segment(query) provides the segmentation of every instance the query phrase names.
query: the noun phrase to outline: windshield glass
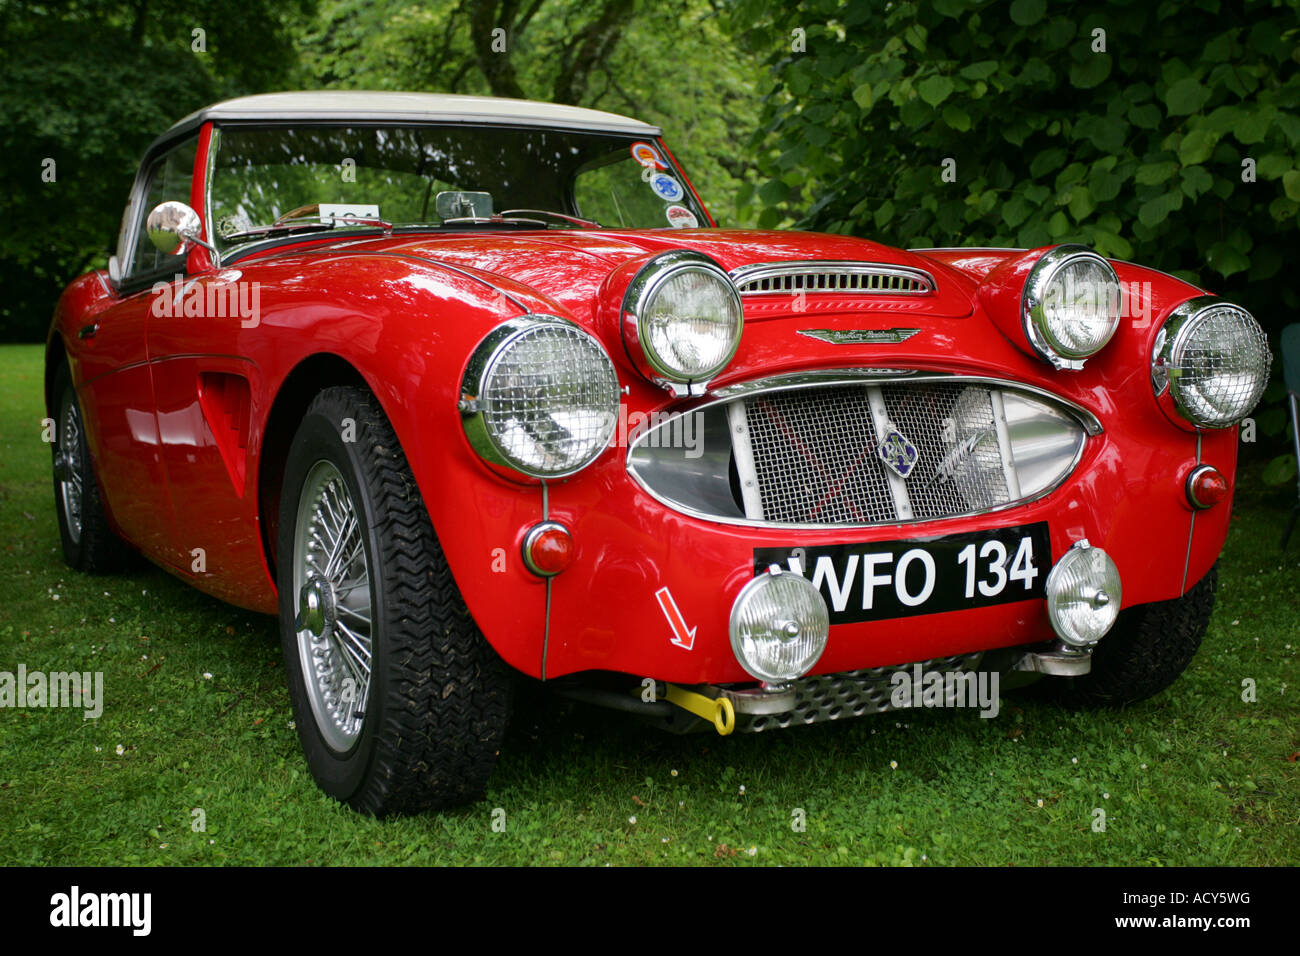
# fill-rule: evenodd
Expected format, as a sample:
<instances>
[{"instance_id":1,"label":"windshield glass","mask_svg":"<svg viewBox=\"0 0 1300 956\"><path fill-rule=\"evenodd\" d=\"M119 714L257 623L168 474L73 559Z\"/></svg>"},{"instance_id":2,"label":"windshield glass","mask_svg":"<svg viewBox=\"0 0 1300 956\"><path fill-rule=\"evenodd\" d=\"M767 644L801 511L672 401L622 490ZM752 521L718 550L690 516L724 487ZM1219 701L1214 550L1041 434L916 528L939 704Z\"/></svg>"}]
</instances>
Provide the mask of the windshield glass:
<instances>
[{"instance_id":1,"label":"windshield glass","mask_svg":"<svg viewBox=\"0 0 1300 956\"><path fill-rule=\"evenodd\" d=\"M222 127L215 133L211 160L210 207L217 244L223 251L297 230L365 228L360 219L376 219L396 227L419 224L444 229L527 228L660 228L708 226L707 219L658 143L625 135L535 128L477 127L463 125L379 126Z\"/></svg>"}]
</instances>

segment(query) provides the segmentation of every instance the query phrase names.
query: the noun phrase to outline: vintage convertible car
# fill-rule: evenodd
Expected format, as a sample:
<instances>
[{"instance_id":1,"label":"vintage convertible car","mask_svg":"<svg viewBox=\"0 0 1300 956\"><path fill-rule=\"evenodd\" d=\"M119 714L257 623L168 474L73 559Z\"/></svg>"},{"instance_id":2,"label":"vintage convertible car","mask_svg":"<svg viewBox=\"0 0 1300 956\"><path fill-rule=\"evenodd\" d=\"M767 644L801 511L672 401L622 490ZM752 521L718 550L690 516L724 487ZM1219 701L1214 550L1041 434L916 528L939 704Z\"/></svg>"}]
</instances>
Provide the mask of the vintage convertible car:
<instances>
[{"instance_id":1,"label":"vintage convertible car","mask_svg":"<svg viewBox=\"0 0 1300 956\"><path fill-rule=\"evenodd\" d=\"M526 677L677 729L761 730L888 710L898 672L939 674L948 704L969 685L950 676L1026 672L1074 702L1134 702L1165 688L1188 664L1207 625L1229 517L1238 425L1262 394L1272 357L1249 313L1173 277L1074 246L901 250L841 235L719 229L656 127L599 111L499 99L396 93L286 93L241 98L200 110L163 133L142 159L109 268L77 278L61 298L48 340L46 398L56 429L54 488L65 557L74 569L111 571L131 549L221 600L278 616L296 724L313 775L328 794L375 814L457 804L480 795L497 757L517 681Z\"/></svg>"}]
</instances>

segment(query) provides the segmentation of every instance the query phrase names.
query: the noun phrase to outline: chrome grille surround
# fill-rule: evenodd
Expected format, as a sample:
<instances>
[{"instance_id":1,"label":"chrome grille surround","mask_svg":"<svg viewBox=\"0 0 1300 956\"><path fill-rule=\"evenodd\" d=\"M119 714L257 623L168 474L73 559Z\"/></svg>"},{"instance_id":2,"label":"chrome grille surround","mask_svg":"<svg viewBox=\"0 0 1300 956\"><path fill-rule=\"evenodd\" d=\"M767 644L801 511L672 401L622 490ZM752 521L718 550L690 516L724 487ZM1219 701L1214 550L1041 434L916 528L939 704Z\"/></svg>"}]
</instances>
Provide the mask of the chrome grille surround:
<instances>
[{"instance_id":1,"label":"chrome grille surround","mask_svg":"<svg viewBox=\"0 0 1300 956\"><path fill-rule=\"evenodd\" d=\"M912 708L897 708L892 705L893 679L896 673L912 674L916 664L908 663L804 678L792 683L796 692L796 701L793 709L785 713L738 716L736 730L753 733ZM974 673L983 656L983 652L920 661L923 673ZM944 707L954 706L954 700L945 690Z\"/></svg>"},{"instance_id":2,"label":"chrome grille surround","mask_svg":"<svg viewBox=\"0 0 1300 956\"><path fill-rule=\"evenodd\" d=\"M782 294L847 294L930 295L936 291L934 276L923 270L899 265L849 261L808 260L757 264L736 269L729 274L742 296Z\"/></svg>"},{"instance_id":3,"label":"chrome grille surround","mask_svg":"<svg viewBox=\"0 0 1300 956\"><path fill-rule=\"evenodd\" d=\"M627 459L628 474L650 495L674 511L715 522L753 527L806 530L879 526L992 513L1039 499L1055 490L1075 471L1086 446L1086 437L1102 434L1102 424L1088 410L1037 387L999 379L894 370L841 369L775 377L721 388L663 421L659 428L668 429L683 415L697 415L696 432L710 437L690 462L670 457L680 452L651 450L657 429L649 429L630 443ZM1076 446L1053 480L1036 480L1022 493L1016 467L1011 466L1007 418L998 411L1014 399L1029 400L1047 408L1073 431L1057 430ZM920 457L908 480L889 473L876 454L882 426L898 429L916 448Z\"/></svg>"}]
</instances>

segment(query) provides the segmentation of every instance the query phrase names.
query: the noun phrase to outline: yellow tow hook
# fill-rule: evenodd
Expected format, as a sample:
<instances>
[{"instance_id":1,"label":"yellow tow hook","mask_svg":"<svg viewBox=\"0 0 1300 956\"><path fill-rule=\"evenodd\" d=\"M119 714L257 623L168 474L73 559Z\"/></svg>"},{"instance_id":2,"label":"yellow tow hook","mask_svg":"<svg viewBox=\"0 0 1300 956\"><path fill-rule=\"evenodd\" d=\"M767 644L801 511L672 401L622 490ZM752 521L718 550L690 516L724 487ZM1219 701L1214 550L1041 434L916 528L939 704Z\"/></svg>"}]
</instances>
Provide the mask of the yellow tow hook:
<instances>
[{"instance_id":1,"label":"yellow tow hook","mask_svg":"<svg viewBox=\"0 0 1300 956\"><path fill-rule=\"evenodd\" d=\"M671 703L712 723L719 735L725 736L731 734L735 727L735 712L731 700L725 697L712 698L669 683L667 687L666 699Z\"/></svg>"}]
</instances>

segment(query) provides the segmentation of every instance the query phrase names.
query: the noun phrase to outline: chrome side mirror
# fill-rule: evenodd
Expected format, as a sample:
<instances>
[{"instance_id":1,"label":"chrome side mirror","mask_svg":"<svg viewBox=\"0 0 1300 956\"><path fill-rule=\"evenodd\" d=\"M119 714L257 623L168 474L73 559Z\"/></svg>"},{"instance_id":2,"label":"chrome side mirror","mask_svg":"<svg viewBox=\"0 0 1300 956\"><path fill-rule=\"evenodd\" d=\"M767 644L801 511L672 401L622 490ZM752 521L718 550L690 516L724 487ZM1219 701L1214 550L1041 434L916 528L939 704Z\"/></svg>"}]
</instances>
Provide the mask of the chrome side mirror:
<instances>
[{"instance_id":1,"label":"chrome side mirror","mask_svg":"<svg viewBox=\"0 0 1300 956\"><path fill-rule=\"evenodd\" d=\"M178 201L166 201L156 206L147 217L146 230L150 240L159 251L169 256L177 256L185 253L196 244L208 246L198 238L201 227L200 217L189 205Z\"/></svg>"}]
</instances>

